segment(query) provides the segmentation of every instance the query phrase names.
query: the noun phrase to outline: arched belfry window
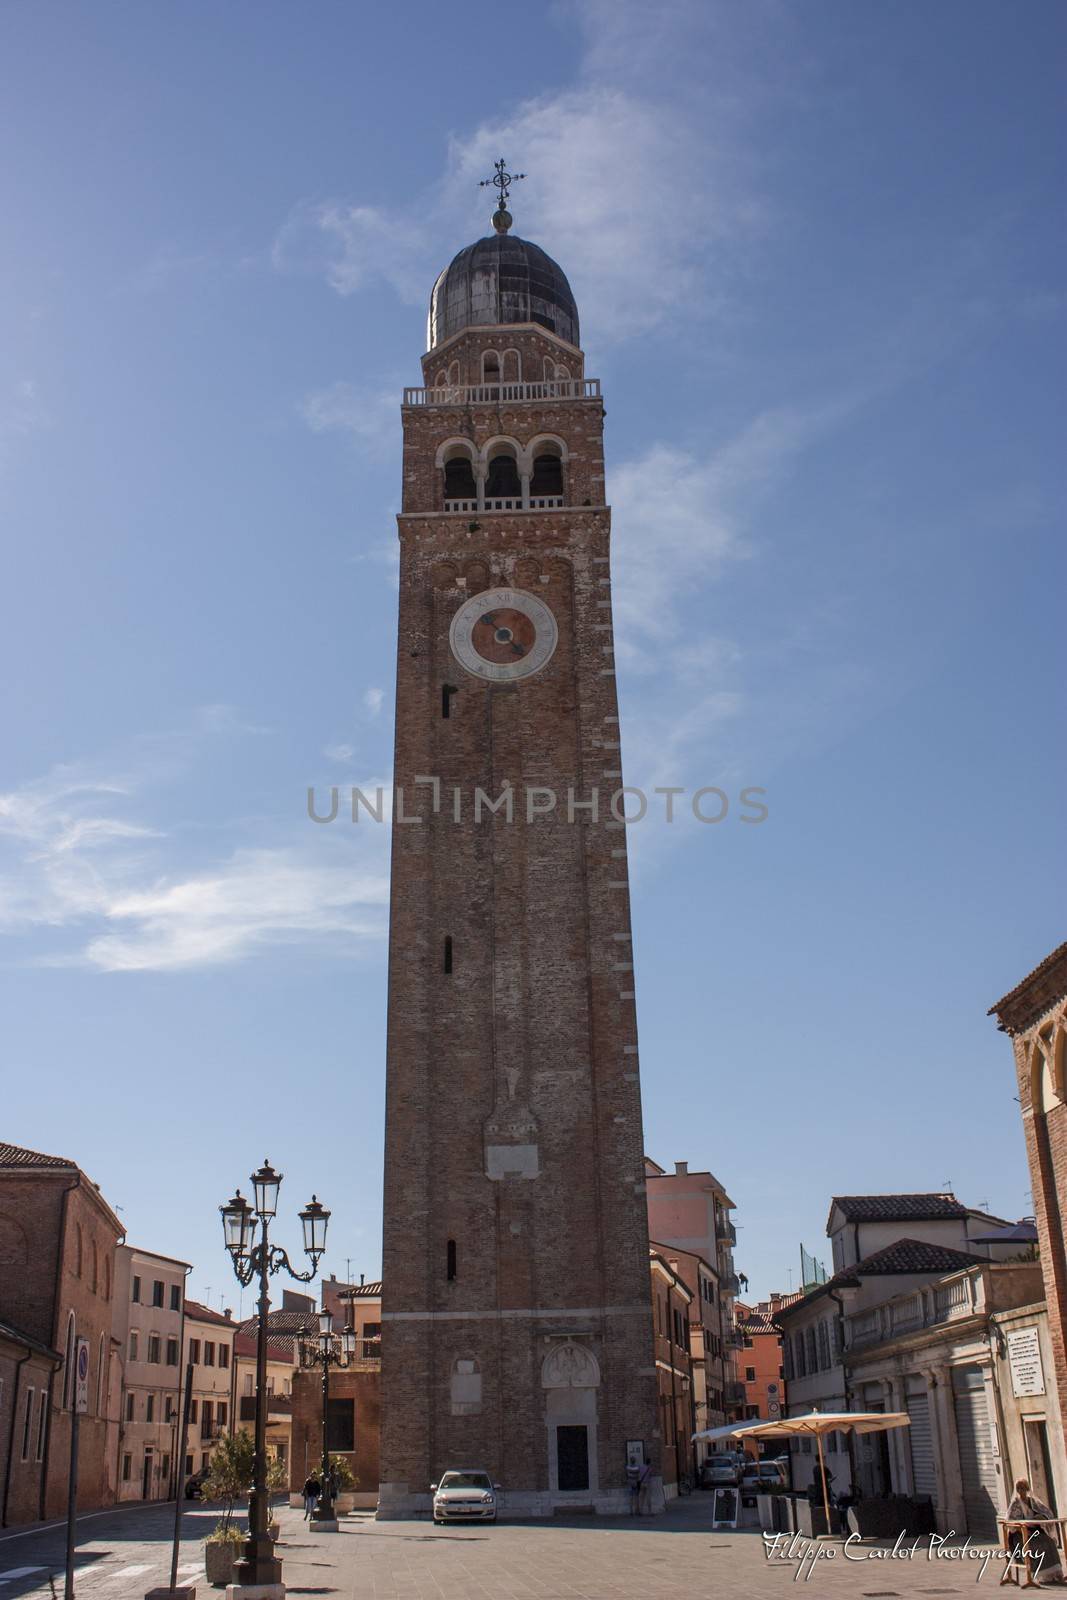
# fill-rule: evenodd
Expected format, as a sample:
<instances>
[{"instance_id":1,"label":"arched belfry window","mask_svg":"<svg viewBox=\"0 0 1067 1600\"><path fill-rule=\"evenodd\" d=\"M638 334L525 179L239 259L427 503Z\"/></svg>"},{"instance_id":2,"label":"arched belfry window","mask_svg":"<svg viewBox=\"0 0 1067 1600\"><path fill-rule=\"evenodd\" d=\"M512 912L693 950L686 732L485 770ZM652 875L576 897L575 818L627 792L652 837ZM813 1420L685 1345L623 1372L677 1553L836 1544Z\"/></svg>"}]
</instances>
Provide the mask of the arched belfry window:
<instances>
[{"instance_id":1,"label":"arched belfry window","mask_svg":"<svg viewBox=\"0 0 1067 1600\"><path fill-rule=\"evenodd\" d=\"M501 379L500 355L494 351L485 351L482 358L482 382L487 385L495 385L500 383Z\"/></svg>"},{"instance_id":2,"label":"arched belfry window","mask_svg":"<svg viewBox=\"0 0 1067 1600\"><path fill-rule=\"evenodd\" d=\"M510 453L500 452L490 457L486 487L486 496L488 500L507 498L521 498L522 488L517 463L514 456Z\"/></svg>"},{"instance_id":3,"label":"arched belfry window","mask_svg":"<svg viewBox=\"0 0 1067 1600\"><path fill-rule=\"evenodd\" d=\"M474 500L477 496L477 488L471 461L467 456L458 456L446 462L444 468L444 494L446 500Z\"/></svg>"},{"instance_id":4,"label":"arched belfry window","mask_svg":"<svg viewBox=\"0 0 1067 1600\"><path fill-rule=\"evenodd\" d=\"M530 486L530 497L562 497L564 493L563 480L563 462L557 446L543 446L534 457Z\"/></svg>"},{"instance_id":5,"label":"arched belfry window","mask_svg":"<svg viewBox=\"0 0 1067 1600\"><path fill-rule=\"evenodd\" d=\"M521 359L518 350L511 349L503 352L502 363L502 380L505 384L519 382L521 377Z\"/></svg>"}]
</instances>

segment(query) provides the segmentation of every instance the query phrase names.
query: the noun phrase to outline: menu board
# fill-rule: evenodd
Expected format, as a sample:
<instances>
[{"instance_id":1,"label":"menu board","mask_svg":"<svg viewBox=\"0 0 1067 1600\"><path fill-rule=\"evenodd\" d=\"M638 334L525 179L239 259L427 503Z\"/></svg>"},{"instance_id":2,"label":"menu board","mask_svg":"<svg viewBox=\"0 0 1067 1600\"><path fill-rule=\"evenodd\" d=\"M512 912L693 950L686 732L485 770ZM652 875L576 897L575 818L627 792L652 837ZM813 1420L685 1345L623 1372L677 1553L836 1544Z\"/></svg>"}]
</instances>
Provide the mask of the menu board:
<instances>
[{"instance_id":1,"label":"menu board","mask_svg":"<svg viewBox=\"0 0 1067 1600\"><path fill-rule=\"evenodd\" d=\"M720 1487L714 1490L713 1513L713 1527L727 1527L736 1528L737 1524L739 1504L739 1496L736 1489Z\"/></svg>"}]
</instances>

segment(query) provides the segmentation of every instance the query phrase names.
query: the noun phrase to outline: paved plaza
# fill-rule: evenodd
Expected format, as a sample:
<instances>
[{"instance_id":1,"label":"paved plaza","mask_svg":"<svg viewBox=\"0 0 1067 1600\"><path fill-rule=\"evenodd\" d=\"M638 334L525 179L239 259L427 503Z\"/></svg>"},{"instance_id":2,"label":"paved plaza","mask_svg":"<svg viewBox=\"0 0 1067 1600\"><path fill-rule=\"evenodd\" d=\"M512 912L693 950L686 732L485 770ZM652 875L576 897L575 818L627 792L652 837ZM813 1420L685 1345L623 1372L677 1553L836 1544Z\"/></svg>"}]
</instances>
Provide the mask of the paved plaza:
<instances>
[{"instance_id":1,"label":"paved plaza","mask_svg":"<svg viewBox=\"0 0 1067 1600\"><path fill-rule=\"evenodd\" d=\"M754 1600L800 1592L813 1596L908 1597L994 1593L1002 1574L1002 1564L973 1558L930 1559L924 1549L908 1559L888 1559L886 1551L868 1545L852 1552L860 1559L846 1562L838 1544L833 1560L820 1559L810 1576L794 1561L767 1561L759 1533L712 1530L710 1497L697 1493L662 1518L620 1521L596 1519L439 1529L425 1522L375 1522L369 1512L343 1519L338 1534L313 1535L298 1510L282 1510L280 1550L288 1592L295 1597L337 1596L337 1600L620 1600L697 1600L704 1596L736 1596ZM173 1506L158 1505L113 1511L79 1520L76 1593L80 1600L140 1600L148 1590L168 1580ZM49 1600L63 1593L64 1529L55 1527L0 1536L0 1600ZM202 1541L217 1520L215 1511L194 1507L184 1514L179 1583L195 1584L199 1600L223 1600L224 1590L211 1588L203 1578Z\"/></svg>"}]
</instances>

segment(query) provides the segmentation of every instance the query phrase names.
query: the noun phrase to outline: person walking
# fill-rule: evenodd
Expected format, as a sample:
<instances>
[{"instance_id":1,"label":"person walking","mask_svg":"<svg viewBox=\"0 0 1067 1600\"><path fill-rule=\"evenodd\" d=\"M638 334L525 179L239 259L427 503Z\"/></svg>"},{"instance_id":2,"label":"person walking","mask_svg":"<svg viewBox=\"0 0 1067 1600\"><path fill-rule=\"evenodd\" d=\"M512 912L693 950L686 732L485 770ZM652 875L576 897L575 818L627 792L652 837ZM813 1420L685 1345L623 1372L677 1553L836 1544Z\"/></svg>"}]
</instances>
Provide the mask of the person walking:
<instances>
[{"instance_id":1,"label":"person walking","mask_svg":"<svg viewBox=\"0 0 1067 1600\"><path fill-rule=\"evenodd\" d=\"M309 1520L316 1507L321 1491L321 1485L318 1479L314 1474L310 1474L303 1485L304 1513L304 1520Z\"/></svg>"}]
</instances>

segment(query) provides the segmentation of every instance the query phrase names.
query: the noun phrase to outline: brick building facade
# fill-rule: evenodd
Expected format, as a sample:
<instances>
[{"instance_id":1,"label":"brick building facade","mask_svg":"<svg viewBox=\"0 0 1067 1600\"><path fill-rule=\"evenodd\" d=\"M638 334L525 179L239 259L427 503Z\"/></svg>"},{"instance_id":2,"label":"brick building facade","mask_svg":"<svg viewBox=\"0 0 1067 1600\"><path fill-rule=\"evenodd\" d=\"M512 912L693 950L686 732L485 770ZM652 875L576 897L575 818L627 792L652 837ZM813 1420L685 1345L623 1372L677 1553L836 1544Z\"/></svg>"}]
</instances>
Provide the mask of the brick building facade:
<instances>
[{"instance_id":1,"label":"brick building facade","mask_svg":"<svg viewBox=\"0 0 1067 1600\"><path fill-rule=\"evenodd\" d=\"M32 1486L24 1478L16 1499L9 1495L5 1514L10 1522L52 1517L65 1512L70 1450L70 1417L73 1398L73 1358L76 1338L84 1337L89 1343L88 1411L81 1419L78 1506L87 1510L111 1503L115 1497L114 1464L108 1418L112 1387L112 1302L114 1291L116 1247L123 1234L122 1225L97 1188L72 1160L0 1143L0 1319L42 1348L56 1351L64 1360L47 1385L35 1391L30 1452L41 1465ZM31 1383L28 1362L14 1377L9 1400L24 1417L25 1391Z\"/></svg>"},{"instance_id":2,"label":"brick building facade","mask_svg":"<svg viewBox=\"0 0 1067 1600\"><path fill-rule=\"evenodd\" d=\"M625 829L607 804L622 784L599 384L585 378L573 297L560 269L535 246L508 236L504 230L462 252L435 285L423 389L405 392L395 770L399 796L393 829L386 1129L381 1516L429 1512L429 1485L453 1465L482 1467L503 1485L509 1514L550 1514L557 1505L627 1511L626 1443L639 1439L658 1473L660 1448L651 1322Z\"/></svg>"},{"instance_id":3,"label":"brick building facade","mask_svg":"<svg viewBox=\"0 0 1067 1600\"><path fill-rule=\"evenodd\" d=\"M1020 1109L1024 1127L1047 1308L1049 1339L1061 1417L1067 1418L1067 943L1061 945L989 1011L1013 1043Z\"/></svg>"}]
</instances>

